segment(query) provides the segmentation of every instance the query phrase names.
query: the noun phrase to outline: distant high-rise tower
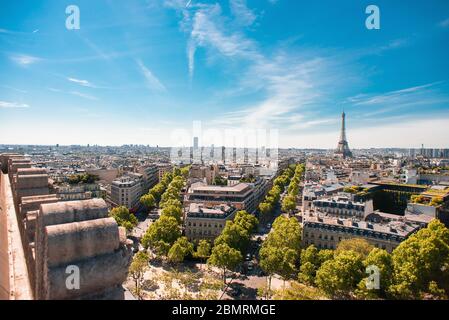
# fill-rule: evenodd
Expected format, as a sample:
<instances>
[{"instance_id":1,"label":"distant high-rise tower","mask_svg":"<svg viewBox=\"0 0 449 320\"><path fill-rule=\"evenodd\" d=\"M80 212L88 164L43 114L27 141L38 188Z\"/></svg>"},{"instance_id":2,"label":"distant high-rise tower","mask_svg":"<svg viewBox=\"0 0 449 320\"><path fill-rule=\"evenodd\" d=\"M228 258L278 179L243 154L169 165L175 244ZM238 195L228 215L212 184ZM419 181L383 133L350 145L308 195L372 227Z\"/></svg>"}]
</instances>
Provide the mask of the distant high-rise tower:
<instances>
[{"instance_id":1,"label":"distant high-rise tower","mask_svg":"<svg viewBox=\"0 0 449 320\"><path fill-rule=\"evenodd\" d=\"M342 123L341 130L340 139L338 143L337 149L335 153L342 156L343 158L352 157L352 154L349 148L348 143L346 137L345 117L345 114L343 111L342 116Z\"/></svg>"},{"instance_id":2,"label":"distant high-rise tower","mask_svg":"<svg viewBox=\"0 0 449 320\"><path fill-rule=\"evenodd\" d=\"M222 161L224 165L226 163L226 159L225 146L222 146Z\"/></svg>"},{"instance_id":3,"label":"distant high-rise tower","mask_svg":"<svg viewBox=\"0 0 449 320\"><path fill-rule=\"evenodd\" d=\"M194 144L193 146L195 150L197 150L199 146L199 142L197 141L199 141L198 137L194 137L194 141L193 139Z\"/></svg>"}]
</instances>

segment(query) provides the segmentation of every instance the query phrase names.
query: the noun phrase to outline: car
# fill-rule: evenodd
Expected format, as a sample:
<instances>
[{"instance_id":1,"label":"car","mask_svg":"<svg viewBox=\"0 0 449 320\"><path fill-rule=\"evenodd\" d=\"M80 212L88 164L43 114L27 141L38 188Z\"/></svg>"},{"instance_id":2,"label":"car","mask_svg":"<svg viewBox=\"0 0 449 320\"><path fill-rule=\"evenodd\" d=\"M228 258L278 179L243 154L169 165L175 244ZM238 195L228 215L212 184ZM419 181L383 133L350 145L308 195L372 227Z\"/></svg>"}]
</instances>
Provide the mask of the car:
<instances>
[{"instance_id":1,"label":"car","mask_svg":"<svg viewBox=\"0 0 449 320\"><path fill-rule=\"evenodd\" d=\"M246 253L245 260L246 261L250 261L251 259L251 255L249 252L247 255Z\"/></svg>"},{"instance_id":2,"label":"car","mask_svg":"<svg viewBox=\"0 0 449 320\"><path fill-rule=\"evenodd\" d=\"M256 242L260 244L261 242L262 244L262 238L261 237L257 237Z\"/></svg>"},{"instance_id":3,"label":"car","mask_svg":"<svg viewBox=\"0 0 449 320\"><path fill-rule=\"evenodd\" d=\"M247 270L250 271L251 271L255 268L254 267L252 262L249 262L247 266Z\"/></svg>"},{"instance_id":4,"label":"car","mask_svg":"<svg viewBox=\"0 0 449 320\"><path fill-rule=\"evenodd\" d=\"M233 297L237 297L241 295L242 294L242 290L240 288L236 288L230 292L230 295Z\"/></svg>"},{"instance_id":5,"label":"car","mask_svg":"<svg viewBox=\"0 0 449 320\"><path fill-rule=\"evenodd\" d=\"M268 223L266 226L267 229L271 229L272 226L271 223Z\"/></svg>"}]
</instances>

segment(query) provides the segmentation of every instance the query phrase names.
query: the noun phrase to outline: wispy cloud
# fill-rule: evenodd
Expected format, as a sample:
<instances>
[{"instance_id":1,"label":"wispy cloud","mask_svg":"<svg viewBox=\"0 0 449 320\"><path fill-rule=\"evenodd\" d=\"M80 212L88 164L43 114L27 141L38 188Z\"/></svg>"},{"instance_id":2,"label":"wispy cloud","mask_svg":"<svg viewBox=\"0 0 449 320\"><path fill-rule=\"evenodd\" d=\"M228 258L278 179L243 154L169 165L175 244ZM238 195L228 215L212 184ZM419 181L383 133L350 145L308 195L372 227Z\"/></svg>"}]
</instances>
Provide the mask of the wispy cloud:
<instances>
[{"instance_id":1,"label":"wispy cloud","mask_svg":"<svg viewBox=\"0 0 449 320\"><path fill-rule=\"evenodd\" d=\"M356 107L364 107L369 108L367 113L364 114L367 116L371 116L386 113L406 107L419 106L431 106L449 102L449 95L439 88L440 86L446 84L443 82L436 82L431 83L378 94L360 94L346 99L344 103L352 105Z\"/></svg>"},{"instance_id":2,"label":"wispy cloud","mask_svg":"<svg viewBox=\"0 0 449 320\"><path fill-rule=\"evenodd\" d=\"M77 91L66 91L59 89L51 87L46 88L50 91L58 93L68 94L73 95L86 99L94 101L100 100L97 97Z\"/></svg>"},{"instance_id":3,"label":"wispy cloud","mask_svg":"<svg viewBox=\"0 0 449 320\"><path fill-rule=\"evenodd\" d=\"M449 27L449 18L448 18L444 20L439 23L439 26L444 28Z\"/></svg>"},{"instance_id":4,"label":"wispy cloud","mask_svg":"<svg viewBox=\"0 0 449 320\"><path fill-rule=\"evenodd\" d=\"M22 93L27 93L27 91L13 87L6 85L1 85L0 87L11 90Z\"/></svg>"},{"instance_id":5,"label":"wispy cloud","mask_svg":"<svg viewBox=\"0 0 449 320\"><path fill-rule=\"evenodd\" d=\"M141 60L136 60L136 62L140 70L140 71L145 78L147 82L147 86L151 91L164 92L166 91L166 88L157 77L153 74L151 70L146 67L142 62Z\"/></svg>"},{"instance_id":6,"label":"wispy cloud","mask_svg":"<svg viewBox=\"0 0 449 320\"><path fill-rule=\"evenodd\" d=\"M195 52L200 48L205 48L210 55L214 54L236 63L244 62L239 72L242 76L235 82L240 91L259 91L266 97L259 101L239 108L234 111L228 112L212 121L218 125L243 125L251 127L286 126L293 126L297 125L292 114L299 112L323 99L326 91L324 87L338 87L338 74L335 59L322 56L318 51L308 55L292 54L281 51L276 52L270 56L263 54L255 41L247 37L238 27L229 28L228 18L223 15L219 4L196 4L195 9L190 11L177 7L183 14L181 25L182 30L189 33L188 51L189 73L193 76ZM231 0L230 4L235 16L238 10L252 23L255 19L246 5L245 1Z\"/></svg>"},{"instance_id":7,"label":"wispy cloud","mask_svg":"<svg viewBox=\"0 0 449 320\"><path fill-rule=\"evenodd\" d=\"M90 95L78 92L79 91L70 91L69 93L73 95L78 96L85 99L92 100L96 101L99 100L97 97Z\"/></svg>"},{"instance_id":8,"label":"wispy cloud","mask_svg":"<svg viewBox=\"0 0 449 320\"><path fill-rule=\"evenodd\" d=\"M10 59L16 63L22 66L27 66L38 62L42 60L43 59L34 56L28 55L19 54L16 54L11 56L10 55Z\"/></svg>"},{"instance_id":9,"label":"wispy cloud","mask_svg":"<svg viewBox=\"0 0 449 320\"><path fill-rule=\"evenodd\" d=\"M242 25L247 26L252 25L255 21L257 17L257 16L252 10L248 8L246 1L247 0L230 0L230 5L231 11L235 17L236 21Z\"/></svg>"},{"instance_id":10,"label":"wispy cloud","mask_svg":"<svg viewBox=\"0 0 449 320\"><path fill-rule=\"evenodd\" d=\"M69 81L85 87L95 88L96 86L91 83L87 80L80 79L69 77L66 79Z\"/></svg>"},{"instance_id":11,"label":"wispy cloud","mask_svg":"<svg viewBox=\"0 0 449 320\"><path fill-rule=\"evenodd\" d=\"M0 108L28 108L31 107L27 104L15 102L1 101L0 102Z\"/></svg>"},{"instance_id":12,"label":"wispy cloud","mask_svg":"<svg viewBox=\"0 0 449 320\"><path fill-rule=\"evenodd\" d=\"M189 38L187 48L187 54L190 78L194 75L195 55L197 48L205 48L216 52L221 55L229 58L244 57L249 60L260 58L255 42L245 37L242 33L235 29L231 30L229 28L228 20L223 17L221 7L218 3L214 4L195 3L190 5L189 9L185 8L182 1L172 0L164 2L166 5L175 9L181 13L183 17L180 26L183 31L189 33ZM246 6L244 2L235 0L231 2L234 12L239 11L243 14L242 18L249 24L251 12Z\"/></svg>"}]
</instances>

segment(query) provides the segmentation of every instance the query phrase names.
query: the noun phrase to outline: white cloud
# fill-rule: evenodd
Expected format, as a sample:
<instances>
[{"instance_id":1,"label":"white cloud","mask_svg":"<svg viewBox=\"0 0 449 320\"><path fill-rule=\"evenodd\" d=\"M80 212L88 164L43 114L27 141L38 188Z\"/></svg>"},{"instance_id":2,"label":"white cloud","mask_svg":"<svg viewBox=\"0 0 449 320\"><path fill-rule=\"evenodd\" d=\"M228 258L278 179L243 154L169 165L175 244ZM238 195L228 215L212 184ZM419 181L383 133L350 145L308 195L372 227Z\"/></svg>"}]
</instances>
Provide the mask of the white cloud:
<instances>
[{"instance_id":1,"label":"white cloud","mask_svg":"<svg viewBox=\"0 0 449 320\"><path fill-rule=\"evenodd\" d=\"M146 67L140 60L136 60L137 65L138 65L141 72L145 78L147 82L148 88L152 91L165 92L166 90L165 86L161 83L161 82L151 71L151 70Z\"/></svg>"},{"instance_id":2,"label":"white cloud","mask_svg":"<svg viewBox=\"0 0 449 320\"><path fill-rule=\"evenodd\" d=\"M250 9L247 7L246 0L229 0L231 11L235 17L238 23L239 23L244 26L248 26L253 24L255 21L257 17L255 13Z\"/></svg>"},{"instance_id":3,"label":"white cloud","mask_svg":"<svg viewBox=\"0 0 449 320\"><path fill-rule=\"evenodd\" d=\"M29 105L27 104L15 102L0 101L0 108L29 108Z\"/></svg>"},{"instance_id":4,"label":"white cloud","mask_svg":"<svg viewBox=\"0 0 449 320\"><path fill-rule=\"evenodd\" d=\"M42 60L43 59L29 55L25 55L20 54L16 55L13 55L9 58L13 61L18 64L22 66L27 66L38 62Z\"/></svg>"},{"instance_id":5,"label":"white cloud","mask_svg":"<svg viewBox=\"0 0 449 320\"><path fill-rule=\"evenodd\" d=\"M78 84L85 87L95 88L95 86L93 84L86 80L78 79L69 77L69 78L66 79L69 81Z\"/></svg>"},{"instance_id":6,"label":"white cloud","mask_svg":"<svg viewBox=\"0 0 449 320\"><path fill-rule=\"evenodd\" d=\"M90 100L94 100L94 101L98 100L98 98L87 94L81 93L77 91L73 91L69 92L70 94L84 98Z\"/></svg>"},{"instance_id":7,"label":"white cloud","mask_svg":"<svg viewBox=\"0 0 449 320\"><path fill-rule=\"evenodd\" d=\"M411 87L379 94L361 94L348 98L345 102L354 106L367 107L369 112L364 115L369 116L385 113L405 107L420 106L430 106L443 103L449 103L449 96L438 88L444 82L436 82L417 86Z\"/></svg>"}]
</instances>

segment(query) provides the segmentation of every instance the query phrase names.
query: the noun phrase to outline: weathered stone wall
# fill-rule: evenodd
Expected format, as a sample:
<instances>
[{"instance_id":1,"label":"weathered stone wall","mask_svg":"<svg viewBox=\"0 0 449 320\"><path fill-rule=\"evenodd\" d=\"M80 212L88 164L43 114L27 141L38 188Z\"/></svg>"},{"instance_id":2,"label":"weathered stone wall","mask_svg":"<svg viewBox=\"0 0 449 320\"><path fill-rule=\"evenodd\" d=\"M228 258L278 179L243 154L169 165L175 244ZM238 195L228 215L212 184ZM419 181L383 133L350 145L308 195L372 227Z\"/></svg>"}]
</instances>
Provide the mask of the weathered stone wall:
<instances>
[{"instance_id":1,"label":"weathered stone wall","mask_svg":"<svg viewBox=\"0 0 449 320\"><path fill-rule=\"evenodd\" d=\"M120 245L118 226L113 218L106 218L94 220L55 225L45 227L44 238L44 255L47 260L47 265L51 267L56 266L74 261L85 259L112 252L118 249Z\"/></svg>"},{"instance_id":2,"label":"weathered stone wall","mask_svg":"<svg viewBox=\"0 0 449 320\"><path fill-rule=\"evenodd\" d=\"M8 300L9 298L10 287L9 280L9 274L10 270L9 263L9 249L8 242L9 244L8 233L8 222L7 213L5 209L6 203L5 199L4 188L2 184L4 175L0 173L0 300Z\"/></svg>"},{"instance_id":3,"label":"weathered stone wall","mask_svg":"<svg viewBox=\"0 0 449 320\"><path fill-rule=\"evenodd\" d=\"M117 291L111 289L120 285L125 281L132 254L130 246L126 244L126 238L121 237L122 232L113 218L106 218L108 214L107 206L103 199L90 199L90 200L63 202L48 204L42 204L37 215L35 243L36 255L36 298L41 299L84 299L107 297L117 296ZM71 290L66 287L66 280L69 274L66 273L67 267L73 265L78 267L80 272L80 288L76 290ZM120 297L123 300L123 289Z\"/></svg>"},{"instance_id":4,"label":"weathered stone wall","mask_svg":"<svg viewBox=\"0 0 449 320\"><path fill-rule=\"evenodd\" d=\"M0 177L0 299L123 299L125 295L121 284L125 281L132 256L131 246L123 228L119 227L113 218L108 218L108 209L103 199L93 199L80 201L58 202L58 197L49 194L48 177L45 169L31 168L31 161L20 155L2 154L0 158L0 166L3 172ZM69 290L66 286L66 267L75 264L80 270L80 290Z\"/></svg>"},{"instance_id":5,"label":"weathered stone wall","mask_svg":"<svg viewBox=\"0 0 449 320\"><path fill-rule=\"evenodd\" d=\"M0 234L0 288L0 299L23 300L28 300L33 299L33 292L28 271L27 261L21 234L19 222L17 217L9 180L6 174L0 173Z\"/></svg>"}]
</instances>

